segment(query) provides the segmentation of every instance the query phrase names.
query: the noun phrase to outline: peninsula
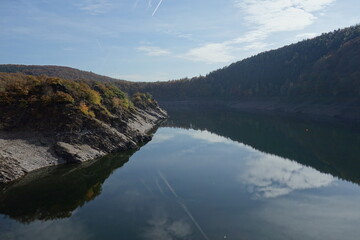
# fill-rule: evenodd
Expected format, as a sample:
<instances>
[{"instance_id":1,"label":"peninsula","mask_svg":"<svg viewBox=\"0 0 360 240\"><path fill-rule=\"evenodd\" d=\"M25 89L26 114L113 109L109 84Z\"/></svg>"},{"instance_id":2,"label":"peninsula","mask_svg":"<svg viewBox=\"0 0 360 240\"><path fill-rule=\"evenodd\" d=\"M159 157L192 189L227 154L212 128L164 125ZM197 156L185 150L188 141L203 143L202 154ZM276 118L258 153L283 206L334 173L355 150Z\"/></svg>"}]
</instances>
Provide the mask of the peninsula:
<instances>
[{"instance_id":1,"label":"peninsula","mask_svg":"<svg viewBox=\"0 0 360 240\"><path fill-rule=\"evenodd\" d=\"M10 182L24 175L28 172L44 167L66 163L81 162L100 157L113 152L137 148L138 144L149 141L152 137L148 133L158 122L167 117L167 113L161 109L151 95L138 92L130 96L111 83L89 80L71 80L55 77L26 75L22 73L0 73L0 183Z\"/></svg>"}]
</instances>

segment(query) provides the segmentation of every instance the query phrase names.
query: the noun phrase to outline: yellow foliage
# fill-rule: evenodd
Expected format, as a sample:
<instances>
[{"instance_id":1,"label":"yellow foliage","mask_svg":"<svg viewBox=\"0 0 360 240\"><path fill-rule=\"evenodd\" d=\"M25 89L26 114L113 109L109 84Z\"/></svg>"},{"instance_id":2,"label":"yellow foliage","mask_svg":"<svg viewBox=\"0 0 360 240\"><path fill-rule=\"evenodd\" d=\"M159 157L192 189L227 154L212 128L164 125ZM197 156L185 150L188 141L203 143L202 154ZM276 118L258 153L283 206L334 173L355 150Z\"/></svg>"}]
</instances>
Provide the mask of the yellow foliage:
<instances>
[{"instance_id":1,"label":"yellow foliage","mask_svg":"<svg viewBox=\"0 0 360 240\"><path fill-rule=\"evenodd\" d=\"M90 89L89 89L85 92L87 93L87 97L90 103L97 104L97 105L101 105L101 101L102 99L100 95L97 91Z\"/></svg>"},{"instance_id":2,"label":"yellow foliage","mask_svg":"<svg viewBox=\"0 0 360 240\"><path fill-rule=\"evenodd\" d=\"M73 81L59 78L44 76L33 76L22 74L16 74L0 73L0 106L13 104L11 105L22 107L29 107L33 109L37 109L41 112L45 112L51 108L57 111L64 107L74 107L79 109L85 115L95 117L95 109L99 119L104 116L112 117L122 111L129 111L136 106L146 106L153 102L152 98L149 94L136 93L133 99L138 103L135 105L126 93L122 92L117 86L107 83L106 84L93 81Z\"/></svg>"},{"instance_id":3,"label":"yellow foliage","mask_svg":"<svg viewBox=\"0 0 360 240\"><path fill-rule=\"evenodd\" d=\"M94 118L96 117L94 112L93 111L89 111L88 115Z\"/></svg>"},{"instance_id":4,"label":"yellow foliage","mask_svg":"<svg viewBox=\"0 0 360 240\"><path fill-rule=\"evenodd\" d=\"M126 99L120 99L116 97L113 97L112 100L113 107L118 108L118 107L122 107L127 109L131 107L133 107L133 105L131 101L125 98Z\"/></svg>"},{"instance_id":5,"label":"yellow foliage","mask_svg":"<svg viewBox=\"0 0 360 240\"><path fill-rule=\"evenodd\" d=\"M49 77L51 78L47 78L46 81L46 83L51 85L52 84L62 85L62 83L63 83L61 79L57 78Z\"/></svg>"},{"instance_id":6,"label":"yellow foliage","mask_svg":"<svg viewBox=\"0 0 360 240\"><path fill-rule=\"evenodd\" d=\"M86 115L88 115L92 117L96 117L95 116L94 112L89 110L89 108L84 102L80 102L79 107L80 111Z\"/></svg>"}]
</instances>

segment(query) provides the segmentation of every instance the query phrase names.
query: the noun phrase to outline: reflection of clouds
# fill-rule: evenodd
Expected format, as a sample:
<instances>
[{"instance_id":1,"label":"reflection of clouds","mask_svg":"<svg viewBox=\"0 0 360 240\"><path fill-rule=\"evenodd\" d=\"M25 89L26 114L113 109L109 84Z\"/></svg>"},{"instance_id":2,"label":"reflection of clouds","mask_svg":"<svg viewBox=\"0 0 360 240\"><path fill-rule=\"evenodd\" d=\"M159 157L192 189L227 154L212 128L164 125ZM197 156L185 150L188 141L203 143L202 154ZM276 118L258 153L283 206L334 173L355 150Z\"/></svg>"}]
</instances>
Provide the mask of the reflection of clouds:
<instances>
[{"instance_id":1,"label":"reflection of clouds","mask_svg":"<svg viewBox=\"0 0 360 240\"><path fill-rule=\"evenodd\" d=\"M217 143L234 144L240 144L227 138L217 135L206 130L203 131L199 130L190 130L184 133L195 139L202 140L212 143Z\"/></svg>"},{"instance_id":2,"label":"reflection of clouds","mask_svg":"<svg viewBox=\"0 0 360 240\"><path fill-rule=\"evenodd\" d=\"M257 198L272 198L288 194L295 190L307 189L325 187L332 183L334 179L331 175L322 173L312 168L304 166L298 163L273 155L262 153L252 147L239 142L233 141L231 139L223 137L205 130L188 130L186 131L179 131L176 133L188 136L192 138L210 143L219 143L229 145L243 150L241 158L246 158L247 160L242 162L241 173L237 176L238 181L246 184L250 192ZM193 151L193 149L187 150L185 152Z\"/></svg>"},{"instance_id":3,"label":"reflection of clouds","mask_svg":"<svg viewBox=\"0 0 360 240\"><path fill-rule=\"evenodd\" d=\"M189 130L185 134L195 139L202 140L211 143L222 143L238 147L244 149L245 155L249 154L250 158L246 162L245 168L238 177L238 180L248 185L248 189L255 197L272 198L288 194L295 190L307 189L323 187L328 185L333 181L333 177L331 175L321 173L316 170L286 159L272 155L259 152L251 147L224 137L212 133L207 131Z\"/></svg>"},{"instance_id":4,"label":"reflection of clouds","mask_svg":"<svg viewBox=\"0 0 360 240\"><path fill-rule=\"evenodd\" d=\"M77 240L81 240L90 239L90 235L89 232L80 222L71 220L60 220L56 221L36 221L30 224L25 225L23 224L19 224L14 222L14 226L9 226L9 232L0 232L0 239L35 239L39 240L58 239Z\"/></svg>"},{"instance_id":5,"label":"reflection of clouds","mask_svg":"<svg viewBox=\"0 0 360 240\"><path fill-rule=\"evenodd\" d=\"M166 216L167 215L161 214L163 215L158 215L153 217L152 219L148 221L149 227L145 232L143 236L146 239L169 240L176 239L186 239L192 234L192 230L191 227L186 221L182 220L173 221Z\"/></svg>"},{"instance_id":6,"label":"reflection of clouds","mask_svg":"<svg viewBox=\"0 0 360 240\"><path fill-rule=\"evenodd\" d=\"M198 130L190 129L186 130L182 129L175 129L164 127L159 130L155 135L152 141L150 142L154 143L158 143L163 142L167 140L172 139L176 137L179 137L179 135L188 136L194 139L204 141L211 144L214 143L220 143L234 146L239 147L244 147L250 150L254 151L254 148L245 144L231 140L231 139L215 134L206 130ZM167 131L170 130L172 134L160 132L163 131Z\"/></svg>"},{"instance_id":7,"label":"reflection of clouds","mask_svg":"<svg viewBox=\"0 0 360 240\"><path fill-rule=\"evenodd\" d=\"M309 167L306 167L300 164L273 155L261 154L259 158L250 159L247 163L244 172L238 176L238 180L249 185L248 187L249 191L257 197L272 198L287 194L295 190L307 189L323 187L328 185L333 181L333 177L330 175L321 173Z\"/></svg>"},{"instance_id":8,"label":"reflection of clouds","mask_svg":"<svg viewBox=\"0 0 360 240\"><path fill-rule=\"evenodd\" d=\"M166 134L162 133L158 133L156 134L155 134L151 142L152 143L159 143L164 142L170 139L174 138L175 135Z\"/></svg>"}]
</instances>

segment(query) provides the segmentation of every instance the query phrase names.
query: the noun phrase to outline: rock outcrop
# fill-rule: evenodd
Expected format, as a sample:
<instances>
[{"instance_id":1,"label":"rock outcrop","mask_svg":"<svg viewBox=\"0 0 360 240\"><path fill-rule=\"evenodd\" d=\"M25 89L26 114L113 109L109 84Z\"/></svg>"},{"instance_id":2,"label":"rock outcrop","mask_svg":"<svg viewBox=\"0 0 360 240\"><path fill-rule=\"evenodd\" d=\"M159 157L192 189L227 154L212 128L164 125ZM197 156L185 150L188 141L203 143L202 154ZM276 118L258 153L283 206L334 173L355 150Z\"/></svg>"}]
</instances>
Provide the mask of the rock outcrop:
<instances>
[{"instance_id":1,"label":"rock outcrop","mask_svg":"<svg viewBox=\"0 0 360 240\"><path fill-rule=\"evenodd\" d=\"M106 86L99 83L77 83L72 81L42 77L36 85L29 87L29 81L33 81L33 77L28 81L27 77L21 76L20 84L9 86L5 84L4 91L0 93L0 183L6 183L14 180L24 175L28 172L44 167L66 163L82 162L100 157L113 152L137 148L139 144L151 140L151 135L147 134L162 120L167 117L167 113L159 107L157 103L148 95L138 93L132 100L113 86ZM79 91L79 87L88 88L85 93ZM59 100L59 96L66 96L69 101L63 98ZM88 91L91 95L92 99L87 96ZM16 76L17 81L20 76Z\"/></svg>"}]
</instances>

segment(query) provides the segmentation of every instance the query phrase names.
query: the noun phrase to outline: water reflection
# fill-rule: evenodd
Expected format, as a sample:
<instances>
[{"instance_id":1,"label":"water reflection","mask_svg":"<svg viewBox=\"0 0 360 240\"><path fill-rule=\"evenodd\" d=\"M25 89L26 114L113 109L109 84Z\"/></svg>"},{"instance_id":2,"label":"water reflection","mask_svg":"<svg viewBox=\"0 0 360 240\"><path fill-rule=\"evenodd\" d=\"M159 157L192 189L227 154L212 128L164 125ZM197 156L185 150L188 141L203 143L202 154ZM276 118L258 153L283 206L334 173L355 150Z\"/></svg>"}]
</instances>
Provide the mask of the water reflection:
<instances>
[{"instance_id":1,"label":"water reflection","mask_svg":"<svg viewBox=\"0 0 360 240\"><path fill-rule=\"evenodd\" d=\"M170 240L177 239L187 239L193 234L193 230L191 225L184 219L173 220L171 216L168 216L163 208L162 210L156 212L148 222L147 221L148 226L143 234L144 239Z\"/></svg>"},{"instance_id":2,"label":"water reflection","mask_svg":"<svg viewBox=\"0 0 360 240\"><path fill-rule=\"evenodd\" d=\"M0 235L1 239L7 239L11 240L18 239L29 239L44 240L55 239L78 240L86 240L91 238L91 231L79 221L74 220L70 220L62 221L56 220L58 221L46 221L48 222L40 221L36 221L29 224L9 226L10 233L2 234L1 230L5 230L0 227Z\"/></svg>"},{"instance_id":3,"label":"water reflection","mask_svg":"<svg viewBox=\"0 0 360 240\"><path fill-rule=\"evenodd\" d=\"M0 239L48 239L54 236L63 239L130 239L134 240L161 239L251 239L255 240L266 239L280 240L295 239L355 239L359 235L360 187L317 170L357 182L360 178L356 168L359 151L356 145L359 141L356 131L325 125L269 118L260 119L256 117L226 112L183 112L170 113L172 117L165 126L157 131L152 141L135 154L129 153L109 156L101 160L77 165L46 169L30 174L20 181L6 187L0 197L0 230ZM123 167L128 160L130 155L132 159ZM198 129L182 129L190 127Z\"/></svg>"},{"instance_id":4,"label":"water reflection","mask_svg":"<svg viewBox=\"0 0 360 240\"><path fill-rule=\"evenodd\" d=\"M260 152L250 146L240 143L204 130L187 130L177 134L183 134L195 139L207 142L208 144L215 145L209 147L220 148L219 143L232 146L244 155L238 160L240 164L239 168L239 172L236 177L237 181L241 184L245 184L248 190L254 198L273 198L288 194L296 190L313 189L328 186L334 181L334 177L329 174L322 173L310 167L305 166L291 160L282 158L275 155Z\"/></svg>"},{"instance_id":5,"label":"water reflection","mask_svg":"<svg viewBox=\"0 0 360 240\"><path fill-rule=\"evenodd\" d=\"M237 178L240 182L248 185L248 190L257 198L272 198L288 194L295 190L300 190L324 187L330 185L335 179L330 175L321 173L309 167L306 167L295 162L271 155L262 155L249 160L246 163L245 170L239 174Z\"/></svg>"},{"instance_id":6,"label":"water reflection","mask_svg":"<svg viewBox=\"0 0 360 240\"><path fill-rule=\"evenodd\" d=\"M29 174L17 182L9 185L5 185L5 188L0 195L0 213L8 215L8 216L21 222L28 223L37 220L50 220L70 217L75 209L94 199L101 193L102 185L112 172L126 163L133 152L110 155L101 159L87 162L79 165L53 167L39 170Z\"/></svg>"},{"instance_id":7,"label":"water reflection","mask_svg":"<svg viewBox=\"0 0 360 240\"><path fill-rule=\"evenodd\" d=\"M168 112L171 117L164 125L164 126L204 130L250 146L260 151L268 153L296 161L300 164L310 166L320 171L355 183L360 184L360 173L358 170L360 167L360 131L358 126L347 127L331 123L317 123L312 121L298 120L273 116L259 116L224 110L190 109L173 110L169 108ZM205 138L209 137L210 140L212 136L202 136Z\"/></svg>"}]
</instances>

